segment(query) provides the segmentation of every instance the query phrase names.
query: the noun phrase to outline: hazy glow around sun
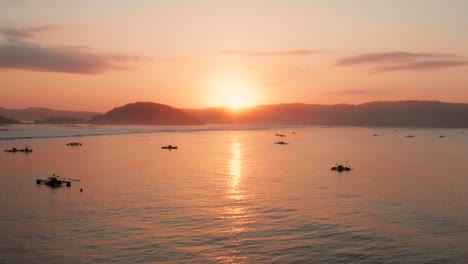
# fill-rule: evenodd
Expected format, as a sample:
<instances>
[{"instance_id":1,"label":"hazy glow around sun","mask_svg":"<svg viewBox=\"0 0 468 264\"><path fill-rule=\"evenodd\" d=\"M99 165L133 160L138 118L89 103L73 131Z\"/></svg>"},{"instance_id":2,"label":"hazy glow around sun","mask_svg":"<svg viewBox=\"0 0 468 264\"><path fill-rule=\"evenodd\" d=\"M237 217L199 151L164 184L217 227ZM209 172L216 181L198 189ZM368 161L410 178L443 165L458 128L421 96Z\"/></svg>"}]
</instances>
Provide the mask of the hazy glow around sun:
<instances>
[{"instance_id":1,"label":"hazy glow around sun","mask_svg":"<svg viewBox=\"0 0 468 264\"><path fill-rule=\"evenodd\" d=\"M211 88L213 92L211 97L212 105L221 106L227 107L232 110L238 110L244 108L253 106L258 103L257 94L257 90L255 86L252 81L245 77L233 76L228 77L224 76L224 77L218 79L211 84Z\"/></svg>"}]
</instances>

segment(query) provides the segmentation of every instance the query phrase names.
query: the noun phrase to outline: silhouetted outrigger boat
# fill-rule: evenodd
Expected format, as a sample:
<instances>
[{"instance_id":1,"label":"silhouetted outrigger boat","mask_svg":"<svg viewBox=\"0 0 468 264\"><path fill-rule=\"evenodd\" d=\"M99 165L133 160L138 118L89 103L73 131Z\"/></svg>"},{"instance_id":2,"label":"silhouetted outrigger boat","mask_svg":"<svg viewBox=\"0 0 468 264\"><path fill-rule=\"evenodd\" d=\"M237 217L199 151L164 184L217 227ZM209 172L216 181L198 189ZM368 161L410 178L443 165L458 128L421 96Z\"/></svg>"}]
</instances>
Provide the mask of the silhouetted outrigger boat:
<instances>
[{"instance_id":1,"label":"silhouetted outrigger boat","mask_svg":"<svg viewBox=\"0 0 468 264\"><path fill-rule=\"evenodd\" d=\"M348 171L352 170L351 169L350 167L341 165L341 164L338 165L337 163L335 166L331 168L331 170L335 170L339 172Z\"/></svg>"},{"instance_id":2,"label":"silhouetted outrigger boat","mask_svg":"<svg viewBox=\"0 0 468 264\"><path fill-rule=\"evenodd\" d=\"M70 146L81 146L82 144L83 143L75 142L70 142L65 145Z\"/></svg>"},{"instance_id":3,"label":"silhouetted outrigger boat","mask_svg":"<svg viewBox=\"0 0 468 264\"><path fill-rule=\"evenodd\" d=\"M45 180L39 179L36 180L36 184L43 184L47 185L51 187L59 187L63 185L61 184L66 184L67 187L71 187L71 181L59 179L59 176L54 174L52 175L54 176L47 177L49 178Z\"/></svg>"},{"instance_id":4,"label":"silhouetted outrigger boat","mask_svg":"<svg viewBox=\"0 0 468 264\"><path fill-rule=\"evenodd\" d=\"M285 137L287 135L276 133L275 136L281 137Z\"/></svg>"},{"instance_id":5,"label":"silhouetted outrigger boat","mask_svg":"<svg viewBox=\"0 0 468 264\"><path fill-rule=\"evenodd\" d=\"M168 145L166 146L162 146L162 149L170 149L168 150L177 149L179 148L176 146Z\"/></svg>"},{"instance_id":6,"label":"silhouetted outrigger boat","mask_svg":"<svg viewBox=\"0 0 468 264\"><path fill-rule=\"evenodd\" d=\"M5 150L5 152L10 152L14 153L18 152L31 153L33 150L27 147L23 149L19 149L15 148Z\"/></svg>"},{"instance_id":7,"label":"silhouetted outrigger boat","mask_svg":"<svg viewBox=\"0 0 468 264\"><path fill-rule=\"evenodd\" d=\"M274 142L274 144L278 144L283 145L289 144L289 143L282 141L276 141L278 142Z\"/></svg>"}]
</instances>

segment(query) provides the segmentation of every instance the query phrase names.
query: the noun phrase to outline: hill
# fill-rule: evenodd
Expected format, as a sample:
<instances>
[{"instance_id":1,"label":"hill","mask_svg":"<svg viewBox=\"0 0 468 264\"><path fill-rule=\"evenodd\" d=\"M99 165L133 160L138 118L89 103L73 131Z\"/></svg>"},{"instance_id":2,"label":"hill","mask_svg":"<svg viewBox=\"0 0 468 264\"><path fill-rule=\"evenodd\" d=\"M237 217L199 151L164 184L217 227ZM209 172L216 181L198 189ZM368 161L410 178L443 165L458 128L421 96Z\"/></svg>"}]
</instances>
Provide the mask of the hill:
<instances>
[{"instance_id":1,"label":"hill","mask_svg":"<svg viewBox=\"0 0 468 264\"><path fill-rule=\"evenodd\" d=\"M340 126L372 126L395 127L468 127L468 103L447 103L435 101L389 101L385 102L373 102L356 105L346 104L328 105L306 104L295 103L289 104L262 105L234 112L226 108L186 109L182 111L167 105L148 102L139 102L117 107L103 115L91 112L58 111L45 108L10 109L0 108L0 114L8 119L7 123L17 122L12 119L41 121L47 123L71 123L88 121L97 124L136 124L159 125L200 125L205 123L220 124L256 124L279 125L317 125ZM1 113L10 113L6 115Z\"/></svg>"},{"instance_id":2,"label":"hill","mask_svg":"<svg viewBox=\"0 0 468 264\"><path fill-rule=\"evenodd\" d=\"M152 125L201 125L205 124L195 117L185 112L167 105L149 102L137 102L118 107L104 114L95 116L90 119L90 123L103 124L129 124Z\"/></svg>"},{"instance_id":3,"label":"hill","mask_svg":"<svg viewBox=\"0 0 468 264\"><path fill-rule=\"evenodd\" d=\"M0 124L15 124L20 122L18 121L13 119L2 117L4 116L0 116Z\"/></svg>"},{"instance_id":4,"label":"hill","mask_svg":"<svg viewBox=\"0 0 468 264\"><path fill-rule=\"evenodd\" d=\"M237 112L233 112L223 108L191 109L185 110L206 123L231 124L229 123L260 124L306 125L358 126L415 127L468 127L468 104L445 103L436 101L397 101L393 102L373 102L357 105L342 104L334 105L292 104L265 105L254 107Z\"/></svg>"},{"instance_id":5,"label":"hill","mask_svg":"<svg viewBox=\"0 0 468 264\"><path fill-rule=\"evenodd\" d=\"M46 108L34 108L18 109L14 109L0 108L0 115L10 118L22 121L34 121L46 119L48 118L59 117L75 118L87 120L93 116L100 113L95 112L75 111L70 111L54 110Z\"/></svg>"},{"instance_id":6,"label":"hill","mask_svg":"<svg viewBox=\"0 0 468 264\"><path fill-rule=\"evenodd\" d=\"M47 118L39 120L38 121L37 119L35 123L42 124L80 124L87 123L88 121L84 119L68 117L49 117Z\"/></svg>"}]
</instances>

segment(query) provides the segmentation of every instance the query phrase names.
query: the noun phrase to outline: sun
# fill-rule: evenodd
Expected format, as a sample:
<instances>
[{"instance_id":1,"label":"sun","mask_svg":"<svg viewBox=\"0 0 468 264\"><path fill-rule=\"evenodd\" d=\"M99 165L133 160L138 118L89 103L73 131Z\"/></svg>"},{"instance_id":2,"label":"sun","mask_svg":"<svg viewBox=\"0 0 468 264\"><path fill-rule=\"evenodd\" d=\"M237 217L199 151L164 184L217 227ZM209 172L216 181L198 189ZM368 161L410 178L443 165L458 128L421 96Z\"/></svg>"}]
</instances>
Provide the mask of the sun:
<instances>
[{"instance_id":1,"label":"sun","mask_svg":"<svg viewBox=\"0 0 468 264\"><path fill-rule=\"evenodd\" d=\"M236 93L236 91L234 91L234 92L226 94L224 100L224 106L232 110L238 110L250 106L241 94Z\"/></svg>"},{"instance_id":2,"label":"sun","mask_svg":"<svg viewBox=\"0 0 468 264\"><path fill-rule=\"evenodd\" d=\"M245 77L233 76L225 77L217 79L212 85L212 90L214 91L211 96L213 101L212 105L216 105L226 107L233 111L238 111L245 108L257 105L257 90L255 86L252 81Z\"/></svg>"}]
</instances>

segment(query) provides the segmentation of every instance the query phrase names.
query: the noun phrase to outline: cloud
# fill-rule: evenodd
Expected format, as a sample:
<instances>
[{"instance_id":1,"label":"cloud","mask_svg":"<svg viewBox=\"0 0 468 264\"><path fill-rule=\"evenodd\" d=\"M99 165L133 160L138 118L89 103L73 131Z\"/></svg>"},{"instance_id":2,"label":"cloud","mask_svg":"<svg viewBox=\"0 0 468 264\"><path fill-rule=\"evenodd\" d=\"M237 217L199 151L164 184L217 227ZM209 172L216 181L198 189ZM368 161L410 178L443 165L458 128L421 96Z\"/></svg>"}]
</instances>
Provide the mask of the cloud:
<instances>
[{"instance_id":1,"label":"cloud","mask_svg":"<svg viewBox=\"0 0 468 264\"><path fill-rule=\"evenodd\" d=\"M40 33L52 31L62 27L63 26L55 25L45 25L41 26L24 28L1 28L0 31L0 35L4 36L15 41L20 40L27 38L29 38L38 33Z\"/></svg>"},{"instance_id":2,"label":"cloud","mask_svg":"<svg viewBox=\"0 0 468 264\"><path fill-rule=\"evenodd\" d=\"M386 72L400 70L430 70L442 68L454 67L467 66L468 62L467 60L434 60L430 61L421 61L413 63L398 65L393 66L389 66L375 67L373 71L377 73L380 72Z\"/></svg>"},{"instance_id":3,"label":"cloud","mask_svg":"<svg viewBox=\"0 0 468 264\"><path fill-rule=\"evenodd\" d=\"M46 47L35 44L27 43L7 43L5 44L0 44L0 68L29 70L34 71L57 72L85 74L98 74L110 70L120 70L129 69L126 64L130 62L135 62L147 60L147 58L135 56L119 55L106 55L89 52L74 48L60 48Z\"/></svg>"},{"instance_id":4,"label":"cloud","mask_svg":"<svg viewBox=\"0 0 468 264\"><path fill-rule=\"evenodd\" d=\"M255 56L306 56L323 53L330 52L327 50L309 50L303 49L305 50L297 50L275 51L256 51L234 50L226 50L220 51L224 54L229 55L234 55Z\"/></svg>"},{"instance_id":5,"label":"cloud","mask_svg":"<svg viewBox=\"0 0 468 264\"><path fill-rule=\"evenodd\" d=\"M56 72L82 74L99 74L111 70L127 70L132 68L127 64L149 60L149 58L138 56L133 56L118 54L102 54L94 52L89 48L77 46L73 47L52 47L23 41L23 39L32 37L35 34L53 30L60 26L51 25L18 29L10 28L6 28L0 29L0 35L7 37L6 43L0 43L0 69L16 69L47 72Z\"/></svg>"},{"instance_id":6,"label":"cloud","mask_svg":"<svg viewBox=\"0 0 468 264\"><path fill-rule=\"evenodd\" d=\"M356 56L352 56L341 58L343 59L338 60L337 64L343 66L359 64L387 63L390 62L398 62L411 60L418 59L434 59L452 57L457 57L456 55L445 53L416 53L397 51L392 52L374 53L361 54Z\"/></svg>"},{"instance_id":7,"label":"cloud","mask_svg":"<svg viewBox=\"0 0 468 264\"><path fill-rule=\"evenodd\" d=\"M373 73L378 73L401 70L430 70L468 65L468 61L462 57L451 53L419 53L399 51L391 51L393 52L372 53L358 54L360 55L346 57L342 58L337 61L336 65L341 66L366 65L370 65Z\"/></svg>"}]
</instances>

